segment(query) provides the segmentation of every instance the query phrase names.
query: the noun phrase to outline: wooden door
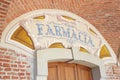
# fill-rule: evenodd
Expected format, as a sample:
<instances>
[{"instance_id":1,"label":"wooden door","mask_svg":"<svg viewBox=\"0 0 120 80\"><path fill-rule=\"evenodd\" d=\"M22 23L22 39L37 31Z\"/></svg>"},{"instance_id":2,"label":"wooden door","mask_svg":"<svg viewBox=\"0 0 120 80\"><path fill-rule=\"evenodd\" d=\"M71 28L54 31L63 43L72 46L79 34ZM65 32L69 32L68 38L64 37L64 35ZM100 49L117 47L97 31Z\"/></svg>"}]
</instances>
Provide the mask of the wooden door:
<instances>
[{"instance_id":1,"label":"wooden door","mask_svg":"<svg viewBox=\"0 0 120 80\"><path fill-rule=\"evenodd\" d=\"M77 65L77 69L78 75L77 73L78 77L78 80L92 80L92 73L90 68L85 66L79 65Z\"/></svg>"},{"instance_id":2,"label":"wooden door","mask_svg":"<svg viewBox=\"0 0 120 80\"><path fill-rule=\"evenodd\" d=\"M60 67L59 63L49 63L48 66L48 80L60 80Z\"/></svg>"},{"instance_id":3,"label":"wooden door","mask_svg":"<svg viewBox=\"0 0 120 80\"><path fill-rule=\"evenodd\" d=\"M76 65L77 64L72 64L64 63L59 64L61 65L61 70L60 70L62 74L61 78L62 76L62 80L77 80L77 74L76 70L77 72Z\"/></svg>"},{"instance_id":4,"label":"wooden door","mask_svg":"<svg viewBox=\"0 0 120 80\"><path fill-rule=\"evenodd\" d=\"M73 64L69 63L63 63L60 62L56 63L49 63L48 66L49 67L48 70L48 80L92 80L92 78L91 69L87 67L80 65L75 64L71 63Z\"/></svg>"}]
</instances>

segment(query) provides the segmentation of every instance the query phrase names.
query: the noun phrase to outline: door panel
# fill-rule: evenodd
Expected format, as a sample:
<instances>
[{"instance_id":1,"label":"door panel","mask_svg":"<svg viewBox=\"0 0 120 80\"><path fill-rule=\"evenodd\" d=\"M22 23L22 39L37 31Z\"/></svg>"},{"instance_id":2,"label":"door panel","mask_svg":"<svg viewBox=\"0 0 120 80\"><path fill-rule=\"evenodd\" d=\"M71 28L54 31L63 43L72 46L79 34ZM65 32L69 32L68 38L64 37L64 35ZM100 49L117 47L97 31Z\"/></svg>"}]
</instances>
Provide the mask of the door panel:
<instances>
[{"instance_id":1,"label":"door panel","mask_svg":"<svg viewBox=\"0 0 120 80\"><path fill-rule=\"evenodd\" d=\"M59 80L59 73L58 75L59 71L58 73L59 69L58 67L60 67L56 64L52 64L54 63L50 64L49 63L48 70L48 80Z\"/></svg>"},{"instance_id":2,"label":"door panel","mask_svg":"<svg viewBox=\"0 0 120 80\"><path fill-rule=\"evenodd\" d=\"M63 65L62 63L62 72L63 70L62 74L63 72L63 78L64 76L63 80L77 80L76 77L77 79L76 74L76 65L74 64L68 64L64 63Z\"/></svg>"},{"instance_id":3,"label":"door panel","mask_svg":"<svg viewBox=\"0 0 120 80\"><path fill-rule=\"evenodd\" d=\"M48 73L48 79L46 80L92 80L92 76L91 69L87 67L80 65L75 64L71 63L73 64L69 63L63 63L59 62L57 63L49 63L48 66L49 64Z\"/></svg>"},{"instance_id":4,"label":"door panel","mask_svg":"<svg viewBox=\"0 0 120 80\"><path fill-rule=\"evenodd\" d=\"M87 67L81 65L77 65L78 73L78 77L79 79L77 80L92 80L92 76L91 69Z\"/></svg>"}]
</instances>

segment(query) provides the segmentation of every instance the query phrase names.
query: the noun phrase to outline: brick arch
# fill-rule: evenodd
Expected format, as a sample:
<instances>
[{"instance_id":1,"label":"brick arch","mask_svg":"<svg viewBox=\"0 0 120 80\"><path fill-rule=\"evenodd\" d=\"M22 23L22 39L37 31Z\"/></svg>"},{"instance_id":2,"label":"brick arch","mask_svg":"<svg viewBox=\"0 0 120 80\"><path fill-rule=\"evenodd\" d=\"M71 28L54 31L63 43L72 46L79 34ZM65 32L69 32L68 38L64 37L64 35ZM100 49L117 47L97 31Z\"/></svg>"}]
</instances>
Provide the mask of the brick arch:
<instances>
[{"instance_id":1,"label":"brick arch","mask_svg":"<svg viewBox=\"0 0 120 80\"><path fill-rule=\"evenodd\" d=\"M50 0L46 2L47 1L41 0L31 0L27 1L21 0L0 0L0 33L0 37L1 37L2 32L7 25L14 19L23 14L33 10L40 9L50 8L51 9L60 9L73 12L79 15L87 20L91 23L96 26L96 28L100 31L111 46L115 52L116 54L120 43L120 39L119 35L120 33L119 28L120 30L118 23L119 25L119 13L118 15L119 7L118 9L119 4L116 4L120 2L116 0L116 1L83 1L73 0L69 1L55 0ZM112 35L112 38L109 37ZM72 4L72 7L68 7L71 6ZM96 5L99 4L99 6ZM110 29L109 30L109 31L106 30ZM100 16L101 15L102 15L104 16ZM99 9L99 13L98 11ZM115 15L112 15L113 14ZM104 20L103 18L104 17ZM97 20L98 19L100 20Z\"/></svg>"},{"instance_id":2,"label":"brick arch","mask_svg":"<svg viewBox=\"0 0 120 80\"><path fill-rule=\"evenodd\" d=\"M118 7L120 2L119 0L87 0L54 0L54 7L52 6L53 4L53 2L51 3L50 3L51 5L46 5L45 0L36 0L37 1L36 3L35 0L32 0L0 0L0 15L1 17L1 15L4 17L0 18L0 37L2 33L2 31L9 23L10 22L14 19L20 15L21 15L34 9L29 9L28 6L25 12L23 11L26 9L21 10L20 8L19 10L17 9L20 5L15 4L20 2L20 4L24 3L25 5L24 1L34 1L36 4L39 4L43 2L45 3L42 6L42 7L39 5L33 5L33 8L36 9L36 7L40 9L43 8L51 8L60 9L64 9L68 11L70 11L82 17L88 21L92 24L100 31L111 46L115 52L116 53L117 53L118 47L120 43L120 36L119 38L120 31L119 22L120 24L119 15L120 7ZM109 71L112 71L113 74L112 78L115 79L115 76L120 74L119 73L117 68L115 65L112 69L112 66L107 67L107 69L109 69L107 73L109 74ZM1 2L9 2L9 5L6 4L4 8L6 9L3 9L2 5L1 7ZM23 4L22 7L22 8L26 8ZM112 76L109 76L109 80L111 77ZM72 5L70 5L71 3L72 1ZM62 3L62 7L60 6ZM48 1L52 1L53 0L50 0ZM38 1L40 3L37 3ZM2 15L1 12L3 13ZM30 2L26 2L28 3ZM31 7L30 5L29 7ZM16 6L17 8L15 8ZM47 3L49 4L48 2ZM46 6L48 7L45 7ZM72 7L69 7L70 6ZM42 8L39 8L40 7ZM6 11L3 11L4 10Z\"/></svg>"},{"instance_id":3,"label":"brick arch","mask_svg":"<svg viewBox=\"0 0 120 80\"><path fill-rule=\"evenodd\" d=\"M30 29L32 29L32 27L30 28L26 27L29 25L27 25L23 22L28 21L25 23L30 23L30 20L28 20L44 13L47 15L48 15L47 13L51 12L52 16L53 15L55 14L57 18L57 14L58 12L60 16L61 15L64 14L65 16L69 15L69 19L68 17L66 18L71 20L72 17L72 21L74 19L76 19L77 22L77 19L85 23L86 23L87 26L86 27L87 31L92 35L100 36L98 37L101 39L100 42L102 44L97 44L99 45L103 45L104 43L107 47L107 48L106 48L103 47L103 48L102 52L106 51L106 49L108 48L110 50L106 52L107 57L110 57L107 59L108 58L104 59L105 63L108 63L113 61L113 63L116 62L116 56L114 55L114 51L112 51L111 47L109 45L104 39L100 33L96 30L94 26L93 26L85 20L82 18L74 14L63 10L49 9L45 9L41 10L38 10L32 11L21 16L12 21L4 31L2 36L1 43L2 43L1 46L5 46L6 44L6 46L11 48L15 47L13 45L9 45L8 43L13 44L13 43L17 44L16 42L9 41L11 40L9 39L13 31L20 25L24 25L24 27L28 32L28 33L31 37L32 38L34 43L35 43L36 49L38 49L38 47L43 47L41 46L45 47L42 45L46 44L46 46L46 48L48 44L47 44L43 42L44 43L40 45L37 43L39 43L36 37L33 36L33 32L32 34ZM100 56L98 55L102 53L99 53L99 50L95 51L97 52L91 52L94 50L89 49L90 52L95 55ZM28 48L29 47L24 46L25 47L24 50L25 50L31 53L34 51ZM19 47L16 48L20 49L18 48L23 49L23 46L23 45L19 44L18 43ZM69 46L67 42L66 41L65 45L66 43L68 48ZM72 46L76 46L76 45L70 45ZM87 52L86 50L83 51L82 49L83 53L84 51ZM49 41L50 43L52 42L50 41ZM100 50L101 48L101 47L99 48ZM109 54L109 51L111 52ZM77 47L78 46L80 45L77 45ZM108 55L110 54L111 54L112 55ZM50 18L49 16L48 18ZM88 48L87 46L86 48ZM102 42L101 41L102 39ZM7 46L8 45L10 46ZM11 46L13 47L10 47ZM108 60L109 59L111 60Z\"/></svg>"},{"instance_id":4,"label":"brick arch","mask_svg":"<svg viewBox=\"0 0 120 80\"><path fill-rule=\"evenodd\" d=\"M120 43L119 39L120 40L119 36L120 32L119 23L119 4L119 0L111 1L110 0L104 1L105 0L101 1L93 0L92 1L84 0L83 1L77 0L46 0L48 1L42 0L0 0L0 33L0 37L1 35L3 30L12 20L21 15L30 11L38 9L46 9L44 8L51 9L60 9L73 12L87 20L91 23L101 32L108 42L109 44L110 42L111 46L115 52L116 54ZM116 35L111 37L113 38L110 38L111 35ZM5 4L6 5L1 5L1 4ZM109 30L109 31L106 30L110 29Z\"/></svg>"}]
</instances>

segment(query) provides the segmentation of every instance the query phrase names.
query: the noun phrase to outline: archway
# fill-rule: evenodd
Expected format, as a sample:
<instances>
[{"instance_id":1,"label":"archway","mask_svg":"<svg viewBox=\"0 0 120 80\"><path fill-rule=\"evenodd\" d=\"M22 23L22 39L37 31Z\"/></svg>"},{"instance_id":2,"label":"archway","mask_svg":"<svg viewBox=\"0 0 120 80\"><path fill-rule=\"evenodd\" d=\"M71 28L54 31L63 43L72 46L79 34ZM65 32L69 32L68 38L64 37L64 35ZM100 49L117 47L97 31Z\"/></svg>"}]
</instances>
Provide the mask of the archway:
<instances>
[{"instance_id":1,"label":"archway","mask_svg":"<svg viewBox=\"0 0 120 80\"><path fill-rule=\"evenodd\" d=\"M106 76L105 67L103 61L96 57L92 55L88 54L84 54L80 52L79 53L79 48L66 49L62 48L54 48L52 49L38 50L37 53L37 73L36 80L47 80L48 74L48 62L63 62L72 63L79 64L90 67L91 69L92 67L93 80L106 80L107 77Z\"/></svg>"},{"instance_id":2,"label":"archway","mask_svg":"<svg viewBox=\"0 0 120 80\"><path fill-rule=\"evenodd\" d=\"M47 71L47 63L52 60L52 61L59 61L69 60L74 63L81 64L91 67L100 67L100 72L101 80L105 79L104 64L113 63L117 62L116 61L116 57L113 51L109 45L99 32L99 31L96 30L94 26L93 26L85 20L78 16L72 13L61 10L49 10L45 9L47 10L38 10L27 13L17 18L10 23L4 31L2 35L1 44L1 46L5 47L18 51L30 53L30 54L27 55L31 55L34 57L36 51L38 52L37 55L37 61L38 65L37 70L41 69L41 72L37 72L37 78L42 80L46 80ZM64 51L65 51L67 55L62 55L57 53L58 56L57 57L55 51L64 53ZM46 52L44 55L44 56L39 55L44 53L41 52L41 51ZM48 50L52 51L51 54L53 55L48 54L49 51ZM54 49L50 48L49 49L49 45L51 48L51 44ZM42 62L43 66L38 64ZM42 69L42 68L42 67L46 68L46 70ZM55 57L52 59L52 56L55 56ZM57 48L56 45L53 45L57 43ZM62 43L62 45L60 44L58 44L58 43ZM44 78L42 77L40 76L44 76ZM42 58L45 57L45 59ZM92 69L95 70L95 69L96 68ZM64 45L64 49L63 47Z\"/></svg>"}]
</instances>

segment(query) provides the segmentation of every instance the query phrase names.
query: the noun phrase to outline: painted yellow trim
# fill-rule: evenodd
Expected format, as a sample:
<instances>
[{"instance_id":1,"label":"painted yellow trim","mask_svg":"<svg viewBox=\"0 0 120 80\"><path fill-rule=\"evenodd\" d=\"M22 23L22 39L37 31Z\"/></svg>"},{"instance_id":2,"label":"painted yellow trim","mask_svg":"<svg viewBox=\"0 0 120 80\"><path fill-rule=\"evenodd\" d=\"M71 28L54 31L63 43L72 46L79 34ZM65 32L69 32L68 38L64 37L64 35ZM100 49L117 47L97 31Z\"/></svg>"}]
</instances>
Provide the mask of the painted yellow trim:
<instances>
[{"instance_id":1,"label":"painted yellow trim","mask_svg":"<svg viewBox=\"0 0 120 80\"><path fill-rule=\"evenodd\" d=\"M45 18L45 16L36 16L38 17L34 17L34 19L40 20L44 20Z\"/></svg>"},{"instance_id":2,"label":"painted yellow trim","mask_svg":"<svg viewBox=\"0 0 120 80\"><path fill-rule=\"evenodd\" d=\"M90 28L89 27L89 31L94 34L96 34L95 31Z\"/></svg>"},{"instance_id":3,"label":"painted yellow trim","mask_svg":"<svg viewBox=\"0 0 120 80\"><path fill-rule=\"evenodd\" d=\"M101 48L100 54L100 58L111 57L111 55L107 47L105 46L107 45L103 45Z\"/></svg>"},{"instance_id":4,"label":"painted yellow trim","mask_svg":"<svg viewBox=\"0 0 120 80\"><path fill-rule=\"evenodd\" d=\"M82 47L80 47L79 51L81 52L88 53L90 52L86 49Z\"/></svg>"},{"instance_id":5,"label":"painted yellow trim","mask_svg":"<svg viewBox=\"0 0 120 80\"><path fill-rule=\"evenodd\" d=\"M49 48L65 48L62 43L54 43L50 45Z\"/></svg>"},{"instance_id":6,"label":"painted yellow trim","mask_svg":"<svg viewBox=\"0 0 120 80\"><path fill-rule=\"evenodd\" d=\"M72 20L74 21L75 19L68 16L63 16L65 15L61 16L65 18L65 19Z\"/></svg>"},{"instance_id":7,"label":"painted yellow trim","mask_svg":"<svg viewBox=\"0 0 120 80\"><path fill-rule=\"evenodd\" d=\"M33 42L30 36L29 37L25 29L21 26L12 34L11 39L20 43L32 49L35 49L34 46Z\"/></svg>"}]
</instances>

